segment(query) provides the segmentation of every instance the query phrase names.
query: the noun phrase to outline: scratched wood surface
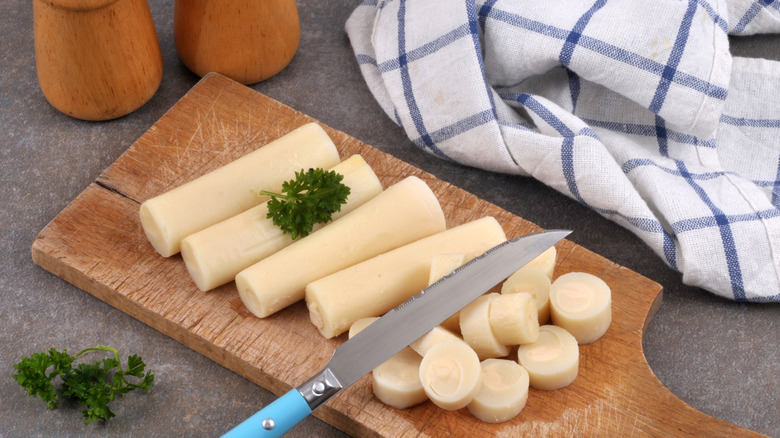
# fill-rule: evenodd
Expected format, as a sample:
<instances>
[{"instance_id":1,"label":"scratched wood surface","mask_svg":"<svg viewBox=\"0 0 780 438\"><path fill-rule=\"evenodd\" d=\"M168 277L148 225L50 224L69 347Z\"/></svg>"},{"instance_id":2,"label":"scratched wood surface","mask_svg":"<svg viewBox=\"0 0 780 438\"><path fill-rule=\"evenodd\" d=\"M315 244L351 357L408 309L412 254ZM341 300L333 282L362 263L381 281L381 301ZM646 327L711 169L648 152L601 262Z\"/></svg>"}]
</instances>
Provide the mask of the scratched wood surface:
<instances>
[{"instance_id":1,"label":"scratched wood surface","mask_svg":"<svg viewBox=\"0 0 780 438\"><path fill-rule=\"evenodd\" d=\"M200 292L189 277L180 255L165 259L156 254L144 236L137 213L140 203L247 153L313 119L222 76L214 74L205 77L66 208L36 237L31 251L38 265L278 395L282 394L321 369L345 336L325 341L309 321L305 304L299 303L266 319L255 318L243 307L233 282L208 293ZM569 241L560 242L555 276L572 271L591 272L610 284L613 294L613 322L605 336L591 345L582 346L579 376L571 386L555 391L531 390L525 409L512 421L496 425L478 422L465 409L454 412L443 411L429 402L403 411L384 406L372 397L369 377L365 377L317 410L314 414L349 434L361 436L616 436L716 436L755 435L749 431L698 412L667 391L650 370L642 351L642 334L661 301L661 286ZM487 215L496 217L510 238L541 229L535 225L336 130L323 126L335 141L342 158L358 153L363 155L386 187L409 175L417 175L430 185L442 204L450 227Z\"/></svg>"}]
</instances>

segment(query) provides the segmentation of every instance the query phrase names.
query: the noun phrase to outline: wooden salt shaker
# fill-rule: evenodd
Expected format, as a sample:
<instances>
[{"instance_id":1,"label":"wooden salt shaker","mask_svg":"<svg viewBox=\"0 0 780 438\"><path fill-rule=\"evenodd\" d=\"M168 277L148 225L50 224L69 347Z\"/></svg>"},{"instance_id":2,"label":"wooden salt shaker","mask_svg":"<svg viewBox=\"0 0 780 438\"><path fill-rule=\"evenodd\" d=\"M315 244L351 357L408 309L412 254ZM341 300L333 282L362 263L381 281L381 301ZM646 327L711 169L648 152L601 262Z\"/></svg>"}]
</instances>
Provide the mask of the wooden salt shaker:
<instances>
[{"instance_id":1,"label":"wooden salt shaker","mask_svg":"<svg viewBox=\"0 0 780 438\"><path fill-rule=\"evenodd\" d=\"M139 108L153 96L160 84L163 66L159 44L147 0L33 0L36 65L39 83L45 97L55 108L72 117L88 120L107 120L125 115Z\"/></svg>"},{"instance_id":2,"label":"wooden salt shaker","mask_svg":"<svg viewBox=\"0 0 780 438\"><path fill-rule=\"evenodd\" d=\"M300 37L299 16L295 0L176 0L174 12L174 39L180 59L192 72L201 77L211 72L217 72L241 83L248 84L256 83L274 76L289 64L298 48Z\"/></svg>"}]
</instances>

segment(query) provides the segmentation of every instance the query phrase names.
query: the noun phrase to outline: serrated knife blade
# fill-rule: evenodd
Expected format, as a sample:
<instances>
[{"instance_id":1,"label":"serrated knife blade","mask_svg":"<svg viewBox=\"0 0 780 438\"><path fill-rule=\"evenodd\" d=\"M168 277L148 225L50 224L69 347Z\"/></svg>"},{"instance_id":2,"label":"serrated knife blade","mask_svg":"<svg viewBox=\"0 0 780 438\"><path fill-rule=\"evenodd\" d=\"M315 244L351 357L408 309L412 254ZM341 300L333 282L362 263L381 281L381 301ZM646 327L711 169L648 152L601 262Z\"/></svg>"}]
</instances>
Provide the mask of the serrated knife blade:
<instances>
[{"instance_id":1,"label":"serrated knife blade","mask_svg":"<svg viewBox=\"0 0 780 438\"><path fill-rule=\"evenodd\" d=\"M258 412L222 436L227 438L250 437L277 437L288 431L318 407L452 315L571 233L567 230L552 230L544 232L525 235L505 242L485 252L430 286L368 326L336 349L330 360L320 372Z\"/></svg>"}]
</instances>

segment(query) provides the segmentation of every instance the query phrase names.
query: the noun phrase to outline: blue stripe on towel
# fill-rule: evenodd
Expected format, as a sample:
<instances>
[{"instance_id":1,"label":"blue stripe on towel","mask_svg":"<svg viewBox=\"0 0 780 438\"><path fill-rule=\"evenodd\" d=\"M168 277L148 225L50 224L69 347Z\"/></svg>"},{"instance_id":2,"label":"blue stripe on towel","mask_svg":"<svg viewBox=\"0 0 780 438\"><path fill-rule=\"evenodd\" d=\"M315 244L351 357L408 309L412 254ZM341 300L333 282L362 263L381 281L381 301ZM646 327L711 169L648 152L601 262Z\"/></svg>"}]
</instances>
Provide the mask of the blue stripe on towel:
<instances>
[{"instance_id":1,"label":"blue stripe on towel","mask_svg":"<svg viewBox=\"0 0 780 438\"><path fill-rule=\"evenodd\" d=\"M729 219L711 200L705 190L699 185L695 181L688 172L685 164L681 161L677 161L678 169L685 180L709 209L713 214L714 222L713 226L717 226L719 229L730 280L734 297L738 301L744 301L746 296L742 279L742 275L738 253L733 236Z\"/></svg>"},{"instance_id":2,"label":"blue stripe on towel","mask_svg":"<svg viewBox=\"0 0 780 438\"><path fill-rule=\"evenodd\" d=\"M597 0L586 13L580 17L572 30L567 36L560 54L559 60L563 66L568 66L571 60L575 48L585 28L593 15L597 11L606 4L606 0Z\"/></svg>"},{"instance_id":3,"label":"blue stripe on towel","mask_svg":"<svg viewBox=\"0 0 780 438\"><path fill-rule=\"evenodd\" d=\"M582 47L607 57L641 69L660 76L664 75L666 65L606 42L582 34L578 40L578 46ZM501 21L516 27L565 41L569 35L570 31L498 9L494 7L490 12L489 17ZM728 92L723 87L717 86L699 78L677 71L672 78L673 82L700 92L708 96L724 101Z\"/></svg>"},{"instance_id":4,"label":"blue stripe on towel","mask_svg":"<svg viewBox=\"0 0 780 438\"><path fill-rule=\"evenodd\" d=\"M720 119L721 122L731 125L764 128L780 128L780 119L761 119L738 117L730 116L723 114Z\"/></svg>"},{"instance_id":5,"label":"blue stripe on towel","mask_svg":"<svg viewBox=\"0 0 780 438\"><path fill-rule=\"evenodd\" d=\"M674 81L676 72L687 44L693 18L697 8L697 4L695 0L689 0L689 5L683 18L673 47L670 53L667 65L664 67L660 82L655 94L649 106L649 110L657 114L659 113L669 90L670 84Z\"/></svg>"},{"instance_id":6,"label":"blue stripe on towel","mask_svg":"<svg viewBox=\"0 0 780 438\"><path fill-rule=\"evenodd\" d=\"M773 0L756 0L750 7L733 28L731 32L736 34L743 32L746 28L753 20L759 13L763 9L770 6L777 8L777 3Z\"/></svg>"},{"instance_id":7,"label":"blue stripe on towel","mask_svg":"<svg viewBox=\"0 0 780 438\"><path fill-rule=\"evenodd\" d=\"M406 52L405 31L405 22L406 0L400 0L398 15L398 47L399 57L398 59L404 95L410 114L423 146L429 149L438 155L447 157L433 142L427 132L421 112L416 102L412 86L409 72Z\"/></svg>"},{"instance_id":8,"label":"blue stripe on towel","mask_svg":"<svg viewBox=\"0 0 780 438\"><path fill-rule=\"evenodd\" d=\"M771 203L778 209L780 209L780 158L778 161L777 174L774 187L772 191L772 196Z\"/></svg>"}]
</instances>

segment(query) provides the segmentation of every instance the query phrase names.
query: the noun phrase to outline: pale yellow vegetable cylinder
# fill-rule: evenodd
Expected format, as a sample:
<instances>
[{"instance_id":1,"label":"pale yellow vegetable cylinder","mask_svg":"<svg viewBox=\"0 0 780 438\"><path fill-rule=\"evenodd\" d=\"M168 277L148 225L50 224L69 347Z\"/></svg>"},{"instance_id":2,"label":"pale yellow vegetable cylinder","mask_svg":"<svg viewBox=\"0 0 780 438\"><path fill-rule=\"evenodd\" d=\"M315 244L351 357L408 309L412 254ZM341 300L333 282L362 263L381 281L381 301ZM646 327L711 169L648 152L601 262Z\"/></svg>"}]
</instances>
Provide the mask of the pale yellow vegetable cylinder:
<instances>
[{"instance_id":1,"label":"pale yellow vegetable cylinder","mask_svg":"<svg viewBox=\"0 0 780 438\"><path fill-rule=\"evenodd\" d=\"M191 234L235 215L267 200L267 196L257 195L258 190L280 191L283 182L294 177L295 172L310 168L330 168L340 161L337 149L325 131L317 124L309 123L264 146L202 176L144 202L140 208L140 217L143 228L150 242L159 254L168 257L179 252L181 240Z\"/></svg>"},{"instance_id":2,"label":"pale yellow vegetable cylinder","mask_svg":"<svg viewBox=\"0 0 780 438\"><path fill-rule=\"evenodd\" d=\"M550 293L551 281L545 272L533 267L527 265L511 275L503 284L501 290L502 294L520 293L525 292L532 295L536 304L538 320L539 325L547 324L550 318L550 302L549 297Z\"/></svg>"},{"instance_id":3,"label":"pale yellow vegetable cylinder","mask_svg":"<svg viewBox=\"0 0 780 438\"><path fill-rule=\"evenodd\" d=\"M460 312L460 330L464 340L477 354L481 360L506 356L510 353L508 346L501 343L494 334L490 322L489 314L490 306L490 300L494 293L490 293L479 297L463 308Z\"/></svg>"},{"instance_id":4,"label":"pale yellow vegetable cylinder","mask_svg":"<svg viewBox=\"0 0 780 438\"><path fill-rule=\"evenodd\" d=\"M539 336L536 342L519 346L517 351L518 361L529 372L530 386L536 389L545 390L555 390L566 386L572 383L578 374L579 360L579 347L575 338L563 328L552 325L545 325L540 328Z\"/></svg>"},{"instance_id":5,"label":"pale yellow vegetable cylinder","mask_svg":"<svg viewBox=\"0 0 780 438\"><path fill-rule=\"evenodd\" d=\"M422 356L432 347L438 343L450 340L463 341L455 332L459 333L459 320L458 313L455 314L409 345L412 349ZM429 274L428 285L431 285L461 266L467 261L465 254L434 254L431 259L431 266ZM455 330L451 329L455 326Z\"/></svg>"},{"instance_id":6,"label":"pale yellow vegetable cylinder","mask_svg":"<svg viewBox=\"0 0 780 438\"><path fill-rule=\"evenodd\" d=\"M467 260L465 254L459 253L457 254L434 254L432 257L428 283L430 285L434 283L463 265Z\"/></svg>"},{"instance_id":7,"label":"pale yellow vegetable cylinder","mask_svg":"<svg viewBox=\"0 0 780 438\"><path fill-rule=\"evenodd\" d=\"M545 273L549 279L552 279L557 258L557 250L555 246L552 246L536 257L524 266L526 267L538 269Z\"/></svg>"},{"instance_id":8,"label":"pale yellow vegetable cylinder","mask_svg":"<svg viewBox=\"0 0 780 438\"><path fill-rule=\"evenodd\" d=\"M346 330L355 321L361 318L381 315L404 302L427 286L432 255L438 253L465 253L469 259L475 257L507 239L503 230L493 217L484 217L425 238L380 255L313 282L306 286L306 300L312 322L326 338L336 337Z\"/></svg>"},{"instance_id":9,"label":"pale yellow vegetable cylinder","mask_svg":"<svg viewBox=\"0 0 780 438\"><path fill-rule=\"evenodd\" d=\"M427 400L427 396L422 387L419 376L419 368L422 357L411 348L406 347L378 366L372 372L372 386L375 396L383 403L398 409L405 409ZM361 318L352 324L349 330L349 338L352 338L372 323L379 319L379 317Z\"/></svg>"},{"instance_id":10,"label":"pale yellow vegetable cylinder","mask_svg":"<svg viewBox=\"0 0 780 438\"><path fill-rule=\"evenodd\" d=\"M516 362L505 359L495 359L491 358L481 362L482 375L480 388L472 400L467 406L468 411L477 418L487 423L499 423L510 420L519 414L525 406L528 398L529 388L529 375L526 369Z\"/></svg>"},{"instance_id":11,"label":"pale yellow vegetable cylinder","mask_svg":"<svg viewBox=\"0 0 780 438\"><path fill-rule=\"evenodd\" d=\"M445 229L445 218L437 199L428 186L419 178L411 176L397 183L348 214L240 272L236 277L236 285L243 303L256 316L265 317L286 307L304 298L304 290L307 284L377 255L430 235L440 232ZM354 319L342 328L347 329Z\"/></svg>"},{"instance_id":12,"label":"pale yellow vegetable cylinder","mask_svg":"<svg viewBox=\"0 0 780 438\"><path fill-rule=\"evenodd\" d=\"M433 403L446 410L456 410L467 406L473 399L479 389L481 381L481 366L477 355L467 344L457 341L448 341L436 345L427 352L420 364L419 375L425 392Z\"/></svg>"},{"instance_id":13,"label":"pale yellow vegetable cylinder","mask_svg":"<svg viewBox=\"0 0 780 438\"><path fill-rule=\"evenodd\" d=\"M351 339L361 331L367 327L372 323L379 319L379 317L371 317L367 318L362 318L354 322L350 327L348 334L348 338Z\"/></svg>"},{"instance_id":14,"label":"pale yellow vegetable cylinder","mask_svg":"<svg viewBox=\"0 0 780 438\"><path fill-rule=\"evenodd\" d=\"M551 316L553 324L564 328L576 338L579 344L586 344L594 342L604 335L611 323L612 316L611 307L611 291L608 285L600 278L591 274L580 272L571 272L558 277L552 285L550 292Z\"/></svg>"},{"instance_id":15,"label":"pale yellow vegetable cylinder","mask_svg":"<svg viewBox=\"0 0 780 438\"><path fill-rule=\"evenodd\" d=\"M420 365L423 358L410 348L406 347L377 367L372 372L372 387L374 395L382 402L397 409L405 409L423 402L428 399L427 395L424 390L420 378Z\"/></svg>"},{"instance_id":16,"label":"pale yellow vegetable cylinder","mask_svg":"<svg viewBox=\"0 0 780 438\"><path fill-rule=\"evenodd\" d=\"M420 355L423 356L436 344L447 341L459 341L464 342L458 335L441 326L436 326L430 331L415 341L410 344L410 347Z\"/></svg>"},{"instance_id":17,"label":"pale yellow vegetable cylinder","mask_svg":"<svg viewBox=\"0 0 780 438\"><path fill-rule=\"evenodd\" d=\"M293 243L291 237L286 234L267 217L268 210L267 203L263 203L239 214L188 236L181 243L181 251L183 259L191 276L200 290L207 291L234 280L235 276L242 270ZM381 183L371 168L360 155L354 155L346 160L329 169L343 176L342 183L350 188L350 194L340 211L333 213L332 220L338 219L379 194L382 190ZM324 224L315 224L313 231L320 229Z\"/></svg>"},{"instance_id":18,"label":"pale yellow vegetable cylinder","mask_svg":"<svg viewBox=\"0 0 780 438\"><path fill-rule=\"evenodd\" d=\"M512 294L490 294L489 315L490 326L498 342L508 345L517 345L536 341L539 333L539 327L536 304L530 293L516 293Z\"/></svg>"},{"instance_id":19,"label":"pale yellow vegetable cylinder","mask_svg":"<svg viewBox=\"0 0 780 438\"><path fill-rule=\"evenodd\" d=\"M434 283L446 275L448 275L468 261L465 254L436 254L432 257L431 268L429 276L429 285ZM459 313L455 313L449 318L442 322L441 326L454 333L459 333Z\"/></svg>"}]
</instances>

